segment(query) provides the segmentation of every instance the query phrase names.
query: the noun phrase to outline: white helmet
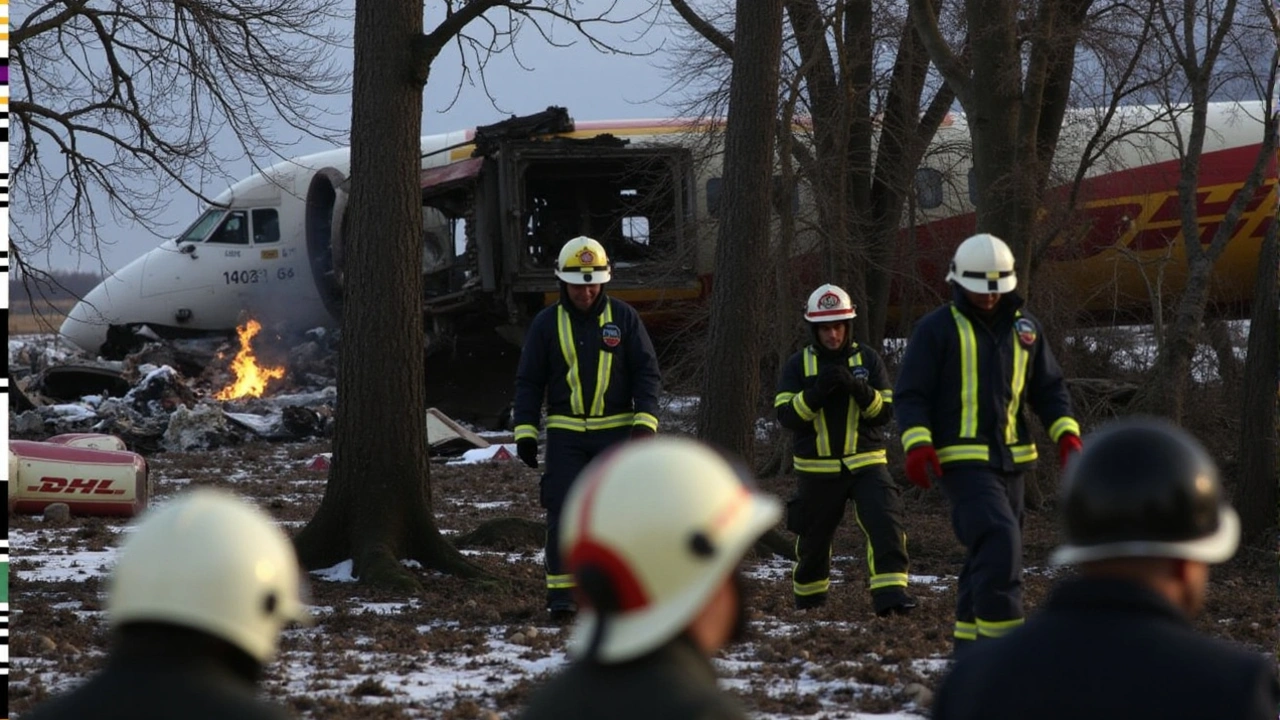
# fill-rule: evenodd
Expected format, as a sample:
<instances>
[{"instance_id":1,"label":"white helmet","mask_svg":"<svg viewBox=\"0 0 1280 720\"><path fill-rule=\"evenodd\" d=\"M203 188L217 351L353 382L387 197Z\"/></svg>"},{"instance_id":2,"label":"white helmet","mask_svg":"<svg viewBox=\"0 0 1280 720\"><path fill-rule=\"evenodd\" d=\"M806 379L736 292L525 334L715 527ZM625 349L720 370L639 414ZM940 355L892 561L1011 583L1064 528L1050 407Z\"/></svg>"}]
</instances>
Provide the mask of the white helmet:
<instances>
[{"instance_id":1,"label":"white helmet","mask_svg":"<svg viewBox=\"0 0 1280 720\"><path fill-rule=\"evenodd\" d=\"M846 320L851 320L856 317L856 311L849 295L844 289L832 284L824 284L816 289L811 293L807 302L804 317L806 321L813 323L822 323Z\"/></svg>"},{"instance_id":2,"label":"white helmet","mask_svg":"<svg viewBox=\"0 0 1280 720\"><path fill-rule=\"evenodd\" d=\"M266 514L226 493L197 489L144 516L121 547L119 560L109 580L107 604L108 623L112 628L131 622L161 622L199 630L234 644L264 665L274 655L279 633L287 622L309 620L303 601L298 561L290 541Z\"/></svg>"},{"instance_id":3,"label":"white helmet","mask_svg":"<svg viewBox=\"0 0 1280 720\"><path fill-rule=\"evenodd\" d=\"M758 538L781 518L781 505L776 499L750 490L732 465L709 447L688 438L662 436L641 442L626 444L591 463L584 471L569 494L562 517L561 549L582 590L584 570L605 576L618 610L608 615L596 656L601 662L616 663L635 658L667 642L687 628ZM601 616L588 606L581 613L568 645L571 656L580 657L587 653Z\"/></svg>"},{"instance_id":4,"label":"white helmet","mask_svg":"<svg viewBox=\"0 0 1280 720\"><path fill-rule=\"evenodd\" d=\"M608 256L604 248L598 241L586 236L580 236L567 241L558 255L556 275L560 280L570 284L584 285L608 283L611 279Z\"/></svg>"},{"instance_id":5,"label":"white helmet","mask_svg":"<svg viewBox=\"0 0 1280 720\"><path fill-rule=\"evenodd\" d=\"M1017 284L1014 256L1006 243L994 235L983 233L969 237L957 247L946 280L956 283L966 290L981 294L997 293L1002 294L1013 291Z\"/></svg>"}]
</instances>

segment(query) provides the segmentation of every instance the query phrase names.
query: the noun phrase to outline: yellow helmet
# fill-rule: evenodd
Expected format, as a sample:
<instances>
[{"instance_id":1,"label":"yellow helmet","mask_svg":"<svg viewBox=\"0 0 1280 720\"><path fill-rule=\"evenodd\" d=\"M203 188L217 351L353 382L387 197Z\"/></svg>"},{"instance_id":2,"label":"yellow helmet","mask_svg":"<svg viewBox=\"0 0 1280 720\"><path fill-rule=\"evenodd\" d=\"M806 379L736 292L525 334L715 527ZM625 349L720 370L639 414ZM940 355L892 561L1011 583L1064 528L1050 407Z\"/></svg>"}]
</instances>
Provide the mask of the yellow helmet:
<instances>
[{"instance_id":1,"label":"yellow helmet","mask_svg":"<svg viewBox=\"0 0 1280 720\"><path fill-rule=\"evenodd\" d=\"M567 241L560 252L557 263L556 276L566 283L578 285L604 284L611 280L611 275L608 256L603 246L597 240L584 236L580 236Z\"/></svg>"}]
</instances>

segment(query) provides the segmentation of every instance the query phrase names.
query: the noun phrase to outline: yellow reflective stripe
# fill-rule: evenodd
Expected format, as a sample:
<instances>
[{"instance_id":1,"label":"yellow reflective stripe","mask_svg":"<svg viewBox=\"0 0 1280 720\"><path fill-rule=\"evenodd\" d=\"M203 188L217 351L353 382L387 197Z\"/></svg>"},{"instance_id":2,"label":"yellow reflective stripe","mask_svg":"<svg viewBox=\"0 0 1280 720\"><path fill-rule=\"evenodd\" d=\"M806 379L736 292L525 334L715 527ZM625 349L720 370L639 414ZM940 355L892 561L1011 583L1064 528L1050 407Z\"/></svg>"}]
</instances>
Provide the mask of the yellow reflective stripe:
<instances>
[{"instance_id":1,"label":"yellow reflective stripe","mask_svg":"<svg viewBox=\"0 0 1280 720\"><path fill-rule=\"evenodd\" d=\"M1030 356L1019 339L1016 330L1011 330L1013 350L1013 376L1011 380L1011 398L1007 408L1005 435L1005 441L1007 445L1014 445L1018 442L1017 421L1017 416L1020 405L1021 397L1025 384L1027 367ZM1021 312L1017 312L1015 318L1021 317Z\"/></svg>"},{"instance_id":2,"label":"yellow reflective stripe","mask_svg":"<svg viewBox=\"0 0 1280 720\"><path fill-rule=\"evenodd\" d=\"M800 471L820 473L835 473L840 471L843 466L851 470L875 464L887 464L887 452L883 449L848 455L842 458L807 458L793 455L793 464L796 470Z\"/></svg>"},{"instance_id":3,"label":"yellow reflective stripe","mask_svg":"<svg viewBox=\"0 0 1280 720\"><path fill-rule=\"evenodd\" d=\"M841 460L836 458L820 458L822 459L793 457L793 464L796 470L800 471L818 473L837 473L841 470L842 464Z\"/></svg>"},{"instance_id":4,"label":"yellow reflective stripe","mask_svg":"<svg viewBox=\"0 0 1280 720\"><path fill-rule=\"evenodd\" d=\"M799 418L805 421L812 421L818 412L810 408L804 400L804 392L795 394L792 404Z\"/></svg>"},{"instance_id":5,"label":"yellow reflective stripe","mask_svg":"<svg viewBox=\"0 0 1280 720\"><path fill-rule=\"evenodd\" d=\"M914 426L904 430L901 435L901 440L905 450L910 450L917 445L932 444L931 432L929 428L922 426Z\"/></svg>"},{"instance_id":6,"label":"yellow reflective stripe","mask_svg":"<svg viewBox=\"0 0 1280 720\"><path fill-rule=\"evenodd\" d=\"M567 366L566 381L570 391L570 407L573 414L578 415L585 415L581 384L578 371L578 360L573 341L572 327L569 315L563 306L558 306L557 318L558 338L562 354Z\"/></svg>"},{"instance_id":7,"label":"yellow reflective stripe","mask_svg":"<svg viewBox=\"0 0 1280 720\"><path fill-rule=\"evenodd\" d=\"M965 640L977 640L977 624L958 621L955 623L954 634L954 638Z\"/></svg>"},{"instance_id":8,"label":"yellow reflective stripe","mask_svg":"<svg viewBox=\"0 0 1280 720\"><path fill-rule=\"evenodd\" d=\"M1052 423L1049 429L1049 434L1055 443L1058 442L1063 434L1070 433L1080 436L1080 427L1076 420L1068 416L1063 416Z\"/></svg>"},{"instance_id":9,"label":"yellow reflective stripe","mask_svg":"<svg viewBox=\"0 0 1280 720\"><path fill-rule=\"evenodd\" d=\"M567 589L574 588L576 584L571 574L554 575L548 574L546 577L546 585L547 589Z\"/></svg>"},{"instance_id":10,"label":"yellow reflective stripe","mask_svg":"<svg viewBox=\"0 0 1280 720\"><path fill-rule=\"evenodd\" d=\"M817 375L817 357L811 347L806 347L803 351L802 357L803 359L803 373L804 377L811 377Z\"/></svg>"},{"instance_id":11,"label":"yellow reflective stripe","mask_svg":"<svg viewBox=\"0 0 1280 720\"><path fill-rule=\"evenodd\" d=\"M989 458L989 448L984 445L954 445L936 449L940 463L944 464L949 462L970 461L988 462Z\"/></svg>"},{"instance_id":12,"label":"yellow reflective stripe","mask_svg":"<svg viewBox=\"0 0 1280 720\"><path fill-rule=\"evenodd\" d=\"M1011 457L1015 463L1025 463L1033 461L1038 458L1038 453L1037 449L1033 443L1018 445L1010 447Z\"/></svg>"},{"instance_id":13,"label":"yellow reflective stripe","mask_svg":"<svg viewBox=\"0 0 1280 720\"><path fill-rule=\"evenodd\" d=\"M908 577L906 573L884 573L871 576L869 582L870 589L874 590L889 587L906 587L908 584ZM871 554L869 549L868 554ZM870 542L868 546L870 549Z\"/></svg>"},{"instance_id":14,"label":"yellow reflective stripe","mask_svg":"<svg viewBox=\"0 0 1280 720\"><path fill-rule=\"evenodd\" d=\"M775 396L774 407L777 408L790 403L797 393L787 392L780 392Z\"/></svg>"},{"instance_id":15,"label":"yellow reflective stripe","mask_svg":"<svg viewBox=\"0 0 1280 720\"><path fill-rule=\"evenodd\" d=\"M876 393L873 401L867 409L861 411L862 415L869 417L877 417L884 408L884 397L881 391L876 391L872 390Z\"/></svg>"},{"instance_id":16,"label":"yellow reflective stripe","mask_svg":"<svg viewBox=\"0 0 1280 720\"><path fill-rule=\"evenodd\" d=\"M536 439L537 437L537 429L535 425L523 424L515 426L514 435L514 439L518 441L525 438Z\"/></svg>"},{"instance_id":17,"label":"yellow reflective stripe","mask_svg":"<svg viewBox=\"0 0 1280 720\"><path fill-rule=\"evenodd\" d=\"M832 455L832 453L825 414L825 410L819 410L817 414L815 422L816 442L816 448L817 452L820 456L827 457Z\"/></svg>"},{"instance_id":18,"label":"yellow reflective stripe","mask_svg":"<svg viewBox=\"0 0 1280 720\"><path fill-rule=\"evenodd\" d=\"M635 413L622 413L608 416L583 418L563 415L549 415L547 421L547 428L575 431L579 432L601 430L630 426L635 424Z\"/></svg>"},{"instance_id":19,"label":"yellow reflective stripe","mask_svg":"<svg viewBox=\"0 0 1280 720\"><path fill-rule=\"evenodd\" d=\"M877 464L887 464L887 454L885 449L875 450L843 457L843 464L850 470L855 470L862 467Z\"/></svg>"},{"instance_id":20,"label":"yellow reflective stripe","mask_svg":"<svg viewBox=\"0 0 1280 720\"><path fill-rule=\"evenodd\" d=\"M599 361L597 365L597 375L593 403L589 414L593 416L603 415L604 409L604 399L612 374L613 353L604 351L602 343L602 348L599 354ZM599 325L602 329L605 324L612 322L611 304L606 300L604 311L600 317Z\"/></svg>"},{"instance_id":21,"label":"yellow reflective stripe","mask_svg":"<svg viewBox=\"0 0 1280 720\"><path fill-rule=\"evenodd\" d=\"M642 426L646 427L656 432L658 428L659 421L655 416L648 413L640 412L636 412L633 418L633 425Z\"/></svg>"},{"instance_id":22,"label":"yellow reflective stripe","mask_svg":"<svg viewBox=\"0 0 1280 720\"><path fill-rule=\"evenodd\" d=\"M978 416L978 387L976 339L972 325L953 305L951 311L957 327L960 347L961 365L961 420L959 438L971 438L977 436Z\"/></svg>"},{"instance_id":23,"label":"yellow reflective stripe","mask_svg":"<svg viewBox=\"0 0 1280 720\"><path fill-rule=\"evenodd\" d=\"M976 624L977 634L983 637L994 638L1003 637L1018 627L1024 624L1024 618L1019 618L1003 621L989 621L978 618Z\"/></svg>"},{"instance_id":24,"label":"yellow reflective stripe","mask_svg":"<svg viewBox=\"0 0 1280 720\"><path fill-rule=\"evenodd\" d=\"M793 581L793 590L795 595L805 596L828 593L830 585L830 579L829 578L809 583L800 583Z\"/></svg>"},{"instance_id":25,"label":"yellow reflective stripe","mask_svg":"<svg viewBox=\"0 0 1280 720\"><path fill-rule=\"evenodd\" d=\"M858 428L857 418L854 411L858 409L857 404L851 397L847 397L847 414L845 428L845 434L844 455L848 456L855 453L857 448ZM849 359L848 363L850 367L862 366L861 351L857 350ZM868 414L875 415L874 411Z\"/></svg>"},{"instance_id":26,"label":"yellow reflective stripe","mask_svg":"<svg viewBox=\"0 0 1280 720\"><path fill-rule=\"evenodd\" d=\"M878 391L884 403L893 403L893 390L890 388L886 388Z\"/></svg>"}]
</instances>

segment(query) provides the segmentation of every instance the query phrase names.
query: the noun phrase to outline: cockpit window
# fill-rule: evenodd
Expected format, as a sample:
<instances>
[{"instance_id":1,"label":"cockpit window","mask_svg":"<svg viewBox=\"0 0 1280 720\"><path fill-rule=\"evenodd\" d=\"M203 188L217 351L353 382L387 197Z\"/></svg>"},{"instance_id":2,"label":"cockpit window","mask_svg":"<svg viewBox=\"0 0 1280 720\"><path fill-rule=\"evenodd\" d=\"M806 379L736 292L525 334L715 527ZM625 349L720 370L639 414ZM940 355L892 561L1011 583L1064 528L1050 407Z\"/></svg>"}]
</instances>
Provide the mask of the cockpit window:
<instances>
[{"instance_id":1,"label":"cockpit window","mask_svg":"<svg viewBox=\"0 0 1280 720\"><path fill-rule=\"evenodd\" d=\"M246 211L238 210L229 212L217 230L208 238L207 243L245 245L249 244L248 225L248 217Z\"/></svg>"},{"instance_id":2,"label":"cockpit window","mask_svg":"<svg viewBox=\"0 0 1280 720\"><path fill-rule=\"evenodd\" d=\"M266 244L278 242L280 238L280 231L278 221L278 213L276 209L252 209L252 216L254 244Z\"/></svg>"},{"instance_id":3,"label":"cockpit window","mask_svg":"<svg viewBox=\"0 0 1280 720\"><path fill-rule=\"evenodd\" d=\"M184 232L178 237L178 242L201 242L222 217L225 212L223 208L214 208L206 211Z\"/></svg>"}]
</instances>

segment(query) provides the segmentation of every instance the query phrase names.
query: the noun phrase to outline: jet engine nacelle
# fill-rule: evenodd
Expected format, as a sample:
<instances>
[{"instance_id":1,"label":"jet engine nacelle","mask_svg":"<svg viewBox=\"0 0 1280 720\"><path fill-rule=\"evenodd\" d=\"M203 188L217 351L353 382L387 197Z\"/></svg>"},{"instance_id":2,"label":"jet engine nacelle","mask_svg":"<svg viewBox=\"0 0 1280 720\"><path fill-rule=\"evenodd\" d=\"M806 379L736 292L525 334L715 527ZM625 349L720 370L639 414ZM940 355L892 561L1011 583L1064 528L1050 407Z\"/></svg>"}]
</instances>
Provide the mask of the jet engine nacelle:
<instances>
[{"instance_id":1,"label":"jet engine nacelle","mask_svg":"<svg viewBox=\"0 0 1280 720\"><path fill-rule=\"evenodd\" d=\"M306 248L312 277L325 308L335 320L340 319L343 282L343 240L347 205L349 199L347 178L342 172L330 167L319 170L312 178L306 194L305 227Z\"/></svg>"}]
</instances>

